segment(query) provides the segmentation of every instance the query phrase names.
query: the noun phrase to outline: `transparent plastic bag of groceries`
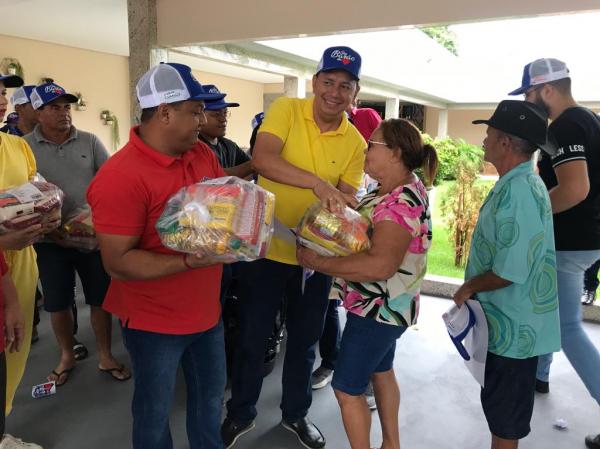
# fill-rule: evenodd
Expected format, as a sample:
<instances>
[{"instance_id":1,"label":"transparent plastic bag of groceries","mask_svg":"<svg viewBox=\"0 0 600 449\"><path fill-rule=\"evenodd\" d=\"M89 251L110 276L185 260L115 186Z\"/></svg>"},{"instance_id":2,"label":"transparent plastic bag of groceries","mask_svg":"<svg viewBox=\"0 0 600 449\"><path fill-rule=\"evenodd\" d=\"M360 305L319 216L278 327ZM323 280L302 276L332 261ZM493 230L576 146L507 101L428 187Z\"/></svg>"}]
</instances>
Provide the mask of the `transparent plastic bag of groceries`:
<instances>
[{"instance_id":1,"label":"transparent plastic bag of groceries","mask_svg":"<svg viewBox=\"0 0 600 449\"><path fill-rule=\"evenodd\" d=\"M86 204L85 206L76 209L65 218L59 229L59 233L61 238L61 245L68 247L77 249L84 252L90 252L98 249L98 245L92 219L92 214L90 206Z\"/></svg>"},{"instance_id":2,"label":"transparent plastic bag of groceries","mask_svg":"<svg viewBox=\"0 0 600 449\"><path fill-rule=\"evenodd\" d=\"M197 183L184 188L170 198L165 209L156 224L156 228L164 246L176 251L204 256L209 256L217 260L229 261L233 258L239 261L251 261L265 257L274 231L274 212L275 196L256 184L232 176Z\"/></svg>"},{"instance_id":3,"label":"transparent plastic bag of groceries","mask_svg":"<svg viewBox=\"0 0 600 449\"><path fill-rule=\"evenodd\" d=\"M297 228L297 239L300 244L314 250L318 253L325 256L345 256L364 251L370 248L369 234L370 230L370 221L358 212L348 207L337 213L332 212L325 208L321 203L317 202L307 209Z\"/></svg>"},{"instance_id":4,"label":"transparent plastic bag of groceries","mask_svg":"<svg viewBox=\"0 0 600 449\"><path fill-rule=\"evenodd\" d=\"M0 191L0 234L29 227L36 224L46 224L51 221L60 220L64 195L61 189L55 185L48 182L38 174L29 182Z\"/></svg>"}]
</instances>

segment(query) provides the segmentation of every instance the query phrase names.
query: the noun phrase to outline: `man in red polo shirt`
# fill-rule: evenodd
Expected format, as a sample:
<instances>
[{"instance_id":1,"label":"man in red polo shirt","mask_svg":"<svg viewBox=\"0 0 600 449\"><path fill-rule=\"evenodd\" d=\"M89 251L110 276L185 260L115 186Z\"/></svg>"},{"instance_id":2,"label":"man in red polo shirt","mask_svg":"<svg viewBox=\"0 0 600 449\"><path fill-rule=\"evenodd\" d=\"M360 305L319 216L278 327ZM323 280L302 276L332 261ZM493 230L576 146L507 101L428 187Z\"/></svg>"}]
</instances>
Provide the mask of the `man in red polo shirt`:
<instances>
[{"instance_id":1,"label":"man in red polo shirt","mask_svg":"<svg viewBox=\"0 0 600 449\"><path fill-rule=\"evenodd\" d=\"M173 398L178 367L182 365L187 387L187 430L190 449L223 449L219 430L223 393L226 381L224 342L219 295L222 266L209 259L174 252L163 246L155 229L155 225L169 198L183 187L207 179L226 176L210 148L198 141L199 128L205 123L204 100L219 100L223 94L207 94L186 65L165 62L151 69L137 82L137 95L142 110L141 125L131 130L129 143L103 165L88 189L88 197L104 265L112 279L104 305L106 310L118 316L122 325L123 340L132 360L135 388L132 407L134 449L169 449L173 448L169 425L169 413Z\"/></svg>"}]
</instances>

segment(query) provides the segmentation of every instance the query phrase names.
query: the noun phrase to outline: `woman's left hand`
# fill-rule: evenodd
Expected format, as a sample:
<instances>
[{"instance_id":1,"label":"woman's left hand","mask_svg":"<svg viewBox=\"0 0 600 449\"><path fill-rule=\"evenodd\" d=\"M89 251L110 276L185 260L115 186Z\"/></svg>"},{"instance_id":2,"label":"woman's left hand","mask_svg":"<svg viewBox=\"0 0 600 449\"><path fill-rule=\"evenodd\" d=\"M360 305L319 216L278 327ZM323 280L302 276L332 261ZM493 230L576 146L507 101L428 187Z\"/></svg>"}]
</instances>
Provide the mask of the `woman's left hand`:
<instances>
[{"instance_id":1,"label":"woman's left hand","mask_svg":"<svg viewBox=\"0 0 600 449\"><path fill-rule=\"evenodd\" d=\"M313 269L318 272L317 266L321 256L313 250L298 244L297 247L296 254L299 265L303 267Z\"/></svg>"}]
</instances>

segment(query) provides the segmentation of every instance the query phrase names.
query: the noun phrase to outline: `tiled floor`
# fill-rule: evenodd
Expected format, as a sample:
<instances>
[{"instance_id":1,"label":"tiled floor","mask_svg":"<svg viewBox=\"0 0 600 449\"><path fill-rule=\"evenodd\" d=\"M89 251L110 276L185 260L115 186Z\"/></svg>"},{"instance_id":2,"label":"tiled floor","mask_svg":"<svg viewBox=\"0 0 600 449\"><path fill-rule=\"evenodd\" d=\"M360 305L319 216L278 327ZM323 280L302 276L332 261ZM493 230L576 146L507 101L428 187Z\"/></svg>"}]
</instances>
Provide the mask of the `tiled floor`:
<instances>
[{"instance_id":1,"label":"tiled floor","mask_svg":"<svg viewBox=\"0 0 600 449\"><path fill-rule=\"evenodd\" d=\"M398 343L395 365L402 392L401 415L401 440L403 449L481 449L489 447L489 436L479 402L479 388L466 370L445 332L440 316L451 303L446 300L424 297L419 325L405 334ZM67 385L61 388L55 396L42 399L31 399L31 386L41 382L54 366L58 355L47 317L42 315L41 340L33 347L26 374L16 399L14 410L7 422L7 432L43 445L45 449L114 449L129 448L131 419L129 409L132 392L132 382L118 383L98 371L92 335L88 325L82 320L80 336L90 349L91 356L78 365ZM589 395L562 354L555 357L551 379L551 394L537 398L530 436L522 441L521 449L584 449L583 439L586 433L600 432L600 408ZM280 416L279 404L281 367L279 363L275 370L265 381L255 429L240 439L235 449L301 449L294 435L279 426ZM349 449L336 402L331 387L315 392L310 416L326 435L328 449ZM181 378L171 422L176 449L188 448L185 432L185 386ZM586 329L600 347L600 326L586 323ZM115 354L123 360L127 356L115 329ZM373 447L381 442L376 412L373 421ZM568 430L560 431L553 428L555 418L565 418L569 424ZM89 316L82 305L80 315L84 321Z\"/></svg>"}]
</instances>

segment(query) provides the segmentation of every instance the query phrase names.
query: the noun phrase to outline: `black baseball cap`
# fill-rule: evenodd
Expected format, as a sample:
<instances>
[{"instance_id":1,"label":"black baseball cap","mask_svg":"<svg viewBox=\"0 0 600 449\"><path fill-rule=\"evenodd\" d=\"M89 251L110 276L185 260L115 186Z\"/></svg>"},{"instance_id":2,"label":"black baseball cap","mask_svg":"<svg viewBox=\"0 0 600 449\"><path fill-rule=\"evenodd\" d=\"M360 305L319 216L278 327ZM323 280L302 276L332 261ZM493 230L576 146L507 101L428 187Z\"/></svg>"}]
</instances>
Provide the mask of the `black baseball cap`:
<instances>
[{"instance_id":1,"label":"black baseball cap","mask_svg":"<svg viewBox=\"0 0 600 449\"><path fill-rule=\"evenodd\" d=\"M552 155L555 153L556 149L548 140L548 117L545 110L533 103L524 101L510 100L505 100L499 103L491 118L487 120L474 120L472 124L484 124L509 134L523 139L535 145L544 151Z\"/></svg>"}]
</instances>

